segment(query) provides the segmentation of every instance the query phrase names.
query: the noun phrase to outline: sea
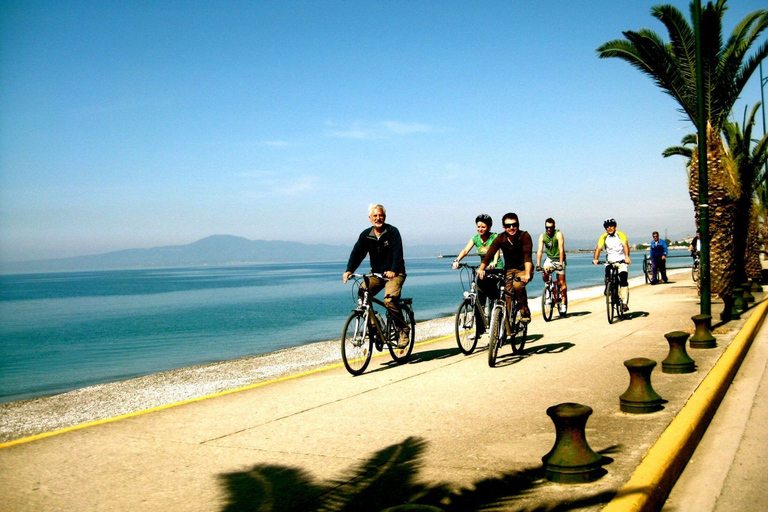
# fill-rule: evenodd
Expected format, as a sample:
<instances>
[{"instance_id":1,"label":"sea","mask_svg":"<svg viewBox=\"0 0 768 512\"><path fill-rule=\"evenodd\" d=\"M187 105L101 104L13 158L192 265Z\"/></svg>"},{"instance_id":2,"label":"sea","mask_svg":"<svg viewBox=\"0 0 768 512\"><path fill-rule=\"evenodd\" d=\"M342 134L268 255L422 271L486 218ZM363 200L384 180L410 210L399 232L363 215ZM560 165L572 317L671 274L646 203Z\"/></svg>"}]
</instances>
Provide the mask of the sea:
<instances>
[{"instance_id":1,"label":"sea","mask_svg":"<svg viewBox=\"0 0 768 512\"><path fill-rule=\"evenodd\" d=\"M96 384L116 381L175 369L267 353L319 341L339 339L344 321L356 304L353 284L340 281L346 262L329 262L207 267L0 275L0 403L56 394ZM402 296L412 297L416 322L453 315L467 290L467 273L451 269L452 258L407 258L407 274ZM603 281L603 268L591 266L592 254L568 254L568 289L595 286ZM528 287L530 298L540 296L542 285L539 277ZM642 275L642 264L632 264L629 276ZM366 262L359 271L367 271Z\"/></svg>"}]
</instances>

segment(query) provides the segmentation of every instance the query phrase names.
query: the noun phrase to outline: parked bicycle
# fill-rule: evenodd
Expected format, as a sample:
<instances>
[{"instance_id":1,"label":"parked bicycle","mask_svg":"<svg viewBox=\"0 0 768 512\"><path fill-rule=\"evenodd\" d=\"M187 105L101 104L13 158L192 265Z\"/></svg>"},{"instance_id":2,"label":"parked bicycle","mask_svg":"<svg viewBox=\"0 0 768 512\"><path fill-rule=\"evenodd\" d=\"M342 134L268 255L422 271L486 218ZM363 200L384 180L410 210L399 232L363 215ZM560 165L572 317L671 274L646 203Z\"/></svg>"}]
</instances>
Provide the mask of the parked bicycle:
<instances>
[{"instance_id":1,"label":"parked bicycle","mask_svg":"<svg viewBox=\"0 0 768 512\"><path fill-rule=\"evenodd\" d=\"M458 268L462 269L462 286L464 286L465 278L469 282L468 291L465 287L464 298L457 311L455 319L455 333L458 346L463 354L471 354L476 347L479 336L477 335L478 327L477 323L478 319L483 323L481 332L487 331L490 323L490 301L485 311L479 301L478 294L479 286L476 266L459 263ZM485 279L501 279L503 275L493 270L488 270ZM471 279L468 278L471 273Z\"/></svg>"},{"instance_id":2,"label":"parked bicycle","mask_svg":"<svg viewBox=\"0 0 768 512\"><path fill-rule=\"evenodd\" d=\"M624 262L624 260L616 262L607 262L603 264L610 269L606 278L605 295L606 299L607 317L610 325L614 322L616 318L624 319L624 307L625 303L621 298L619 292L620 282L618 266ZM627 288L626 305L629 301L629 288Z\"/></svg>"},{"instance_id":3,"label":"parked bicycle","mask_svg":"<svg viewBox=\"0 0 768 512\"><path fill-rule=\"evenodd\" d=\"M371 277L387 280L382 274L375 274L351 274L350 277L354 279L353 293L357 301L357 306L352 312L345 323L341 339L342 359L347 370L353 375L359 375L363 373L369 364L374 347L379 351L383 351L386 345L394 361L398 363L405 363L410 356L415 342L415 323L411 298L400 298L399 303L400 311L410 328L409 342L404 346L399 346L399 331L387 309L386 322L374 308L374 304L384 307L384 303L374 297L369 293ZM362 282L365 286L362 294L357 294Z\"/></svg>"},{"instance_id":4,"label":"parked bicycle","mask_svg":"<svg viewBox=\"0 0 768 512\"><path fill-rule=\"evenodd\" d=\"M494 302L491 317L491 326L488 353L488 363L490 367L494 367L501 347L506 344L510 344L513 354L522 354L526 341L528 324L521 322L521 307L514 292L507 292L505 284L507 279L499 279L499 298ZM508 294L511 298L511 303L508 311L505 298ZM519 282L520 278L516 277L512 280Z\"/></svg>"},{"instance_id":5,"label":"parked bicycle","mask_svg":"<svg viewBox=\"0 0 768 512\"><path fill-rule=\"evenodd\" d=\"M541 272L544 278L545 283L541 298L542 310L542 315L545 321L549 322L552 318L553 314L553 310L557 310L559 317L565 317L567 313L567 299L564 300L561 293L559 282L555 273L563 270L563 266L558 262L552 264L551 270L547 268L537 267L537 271Z\"/></svg>"}]
</instances>

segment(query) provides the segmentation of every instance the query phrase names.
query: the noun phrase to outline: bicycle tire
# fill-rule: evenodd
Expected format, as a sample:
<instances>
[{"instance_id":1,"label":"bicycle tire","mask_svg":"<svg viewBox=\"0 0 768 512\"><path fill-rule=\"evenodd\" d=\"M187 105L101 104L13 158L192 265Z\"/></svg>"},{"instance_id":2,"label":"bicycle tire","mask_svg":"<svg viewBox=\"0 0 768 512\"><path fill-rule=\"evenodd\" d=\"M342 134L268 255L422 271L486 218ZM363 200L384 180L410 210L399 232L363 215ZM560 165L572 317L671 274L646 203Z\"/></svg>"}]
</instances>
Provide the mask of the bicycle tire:
<instances>
[{"instance_id":1,"label":"bicycle tire","mask_svg":"<svg viewBox=\"0 0 768 512\"><path fill-rule=\"evenodd\" d=\"M455 319L455 333L458 346L461 352L466 355L471 354L477 346L477 338L476 334L471 340L470 338L472 331L477 332L475 324L475 312L470 299L465 299L460 305L457 311Z\"/></svg>"},{"instance_id":2,"label":"bicycle tire","mask_svg":"<svg viewBox=\"0 0 768 512\"><path fill-rule=\"evenodd\" d=\"M505 331L506 331L505 323L503 320L503 310L501 306L495 306L492 313L490 335L488 350L488 363L491 368L495 366L499 349L503 342L506 335Z\"/></svg>"},{"instance_id":3,"label":"bicycle tire","mask_svg":"<svg viewBox=\"0 0 768 512\"><path fill-rule=\"evenodd\" d=\"M548 283L544 288L541 298L542 317L548 323L552 318L554 306L554 299L552 291L552 287Z\"/></svg>"},{"instance_id":4,"label":"bicycle tire","mask_svg":"<svg viewBox=\"0 0 768 512\"><path fill-rule=\"evenodd\" d=\"M609 284L608 289L606 295L606 302L607 318L610 325L614 322L615 312L614 302L617 297L617 293L615 289L615 284L612 280Z\"/></svg>"},{"instance_id":5,"label":"bicycle tire","mask_svg":"<svg viewBox=\"0 0 768 512\"><path fill-rule=\"evenodd\" d=\"M527 338L527 334L528 324L521 322L522 313L519 309L514 312L512 327L512 331L509 335L510 342L513 354L520 355L524 353L524 349Z\"/></svg>"},{"instance_id":6,"label":"bicycle tire","mask_svg":"<svg viewBox=\"0 0 768 512\"><path fill-rule=\"evenodd\" d=\"M652 282L652 273L653 275L651 261L647 259L643 261L643 272L645 276L645 282L646 284L650 282Z\"/></svg>"},{"instance_id":7,"label":"bicycle tire","mask_svg":"<svg viewBox=\"0 0 768 512\"><path fill-rule=\"evenodd\" d=\"M692 278L695 283L699 280L699 274L700 264L698 259L695 259L692 265Z\"/></svg>"},{"instance_id":8,"label":"bicycle tire","mask_svg":"<svg viewBox=\"0 0 768 512\"><path fill-rule=\"evenodd\" d=\"M341 340L341 346L342 358L345 366L349 373L353 375L360 375L365 371L370 361L372 353L372 342L369 335L365 335L365 315L360 311L353 311L346 321L344 327Z\"/></svg>"},{"instance_id":9,"label":"bicycle tire","mask_svg":"<svg viewBox=\"0 0 768 512\"><path fill-rule=\"evenodd\" d=\"M394 323L389 315L387 315L387 336L390 343L386 343L391 356L394 361L400 364L407 362L413 350L415 342L415 320L412 310L406 306L401 306L400 311L410 328L409 338L409 342L407 346L399 349L396 345L398 343L399 333L395 327Z\"/></svg>"}]
</instances>

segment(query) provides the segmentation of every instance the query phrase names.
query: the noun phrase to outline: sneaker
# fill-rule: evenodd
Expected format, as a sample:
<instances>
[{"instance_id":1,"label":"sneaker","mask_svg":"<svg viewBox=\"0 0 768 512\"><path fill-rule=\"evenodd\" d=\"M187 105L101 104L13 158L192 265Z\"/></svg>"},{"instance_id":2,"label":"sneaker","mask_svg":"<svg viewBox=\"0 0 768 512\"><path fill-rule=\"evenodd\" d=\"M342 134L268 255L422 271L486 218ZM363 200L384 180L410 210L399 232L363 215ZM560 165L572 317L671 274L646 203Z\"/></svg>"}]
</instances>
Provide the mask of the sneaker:
<instances>
[{"instance_id":1,"label":"sneaker","mask_svg":"<svg viewBox=\"0 0 768 512\"><path fill-rule=\"evenodd\" d=\"M561 315L565 315L567 310L567 306L564 304L560 304L559 308L559 312Z\"/></svg>"},{"instance_id":2,"label":"sneaker","mask_svg":"<svg viewBox=\"0 0 768 512\"><path fill-rule=\"evenodd\" d=\"M398 348L405 348L409 345L410 341L410 333L405 331L401 331L399 337L399 341L397 347Z\"/></svg>"},{"instance_id":3,"label":"sneaker","mask_svg":"<svg viewBox=\"0 0 768 512\"><path fill-rule=\"evenodd\" d=\"M622 312L627 312L629 310L628 305L624 304L622 304Z\"/></svg>"},{"instance_id":4,"label":"sneaker","mask_svg":"<svg viewBox=\"0 0 768 512\"><path fill-rule=\"evenodd\" d=\"M531 318L530 311L529 310L521 312L520 322L523 324L527 324L531 322Z\"/></svg>"}]
</instances>

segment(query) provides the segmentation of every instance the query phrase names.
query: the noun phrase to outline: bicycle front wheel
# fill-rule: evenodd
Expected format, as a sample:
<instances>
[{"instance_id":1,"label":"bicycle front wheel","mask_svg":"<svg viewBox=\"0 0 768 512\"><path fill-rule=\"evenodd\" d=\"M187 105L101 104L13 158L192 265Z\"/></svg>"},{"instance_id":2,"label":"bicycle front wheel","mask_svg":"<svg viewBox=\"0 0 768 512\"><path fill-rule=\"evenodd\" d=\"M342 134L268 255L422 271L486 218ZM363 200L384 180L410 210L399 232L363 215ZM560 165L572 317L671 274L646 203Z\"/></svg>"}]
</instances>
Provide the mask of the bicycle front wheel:
<instances>
[{"instance_id":1,"label":"bicycle front wheel","mask_svg":"<svg viewBox=\"0 0 768 512\"><path fill-rule=\"evenodd\" d=\"M455 330L456 340L459 348L463 354L471 354L474 350L477 343L477 339L475 321L474 307L469 299L465 299L460 305L457 311L455 321Z\"/></svg>"},{"instance_id":2,"label":"bicycle front wheel","mask_svg":"<svg viewBox=\"0 0 768 512\"><path fill-rule=\"evenodd\" d=\"M509 336L513 354L517 355L521 355L524 351L525 344L527 339L527 332L528 324L521 322L522 314L520 310L516 310L513 319L512 326L512 331Z\"/></svg>"},{"instance_id":3,"label":"bicycle front wheel","mask_svg":"<svg viewBox=\"0 0 768 512\"><path fill-rule=\"evenodd\" d=\"M699 280L699 270L700 266L698 260L694 260L694 262L692 266L692 278L695 283Z\"/></svg>"},{"instance_id":4,"label":"bicycle front wheel","mask_svg":"<svg viewBox=\"0 0 768 512\"><path fill-rule=\"evenodd\" d=\"M607 316L609 324L613 324L616 309L615 308L615 302L617 298L617 291L614 283L610 282L606 295L606 308Z\"/></svg>"},{"instance_id":5,"label":"bicycle front wheel","mask_svg":"<svg viewBox=\"0 0 768 512\"><path fill-rule=\"evenodd\" d=\"M369 337L365 335L365 318L362 312L358 311L354 311L348 318L345 323L341 341L342 358L345 366L352 375L359 375L363 373L370 362L372 349L372 343Z\"/></svg>"},{"instance_id":6,"label":"bicycle front wheel","mask_svg":"<svg viewBox=\"0 0 768 512\"><path fill-rule=\"evenodd\" d=\"M554 305L554 299L551 286L547 284L544 288L541 298L542 315L545 321L549 322L552 318Z\"/></svg>"},{"instance_id":7,"label":"bicycle front wheel","mask_svg":"<svg viewBox=\"0 0 768 512\"><path fill-rule=\"evenodd\" d=\"M400 332L395 326L391 318L387 314L387 335L389 342L387 345L392 358L396 363L405 363L409 358L415 345L415 321L413 311L408 307L401 307L401 314L406 321L410 328L409 335L409 342L405 347L399 348L397 346Z\"/></svg>"},{"instance_id":8,"label":"bicycle front wheel","mask_svg":"<svg viewBox=\"0 0 768 512\"><path fill-rule=\"evenodd\" d=\"M652 268L651 261L647 259L643 261L643 270L645 277L645 283L648 283L652 281Z\"/></svg>"},{"instance_id":9,"label":"bicycle front wheel","mask_svg":"<svg viewBox=\"0 0 768 512\"><path fill-rule=\"evenodd\" d=\"M490 335L488 350L488 363L490 367L494 367L496 362L499 348L503 345L506 335L506 328L504 318L504 312L502 306L496 306L492 311Z\"/></svg>"}]
</instances>

